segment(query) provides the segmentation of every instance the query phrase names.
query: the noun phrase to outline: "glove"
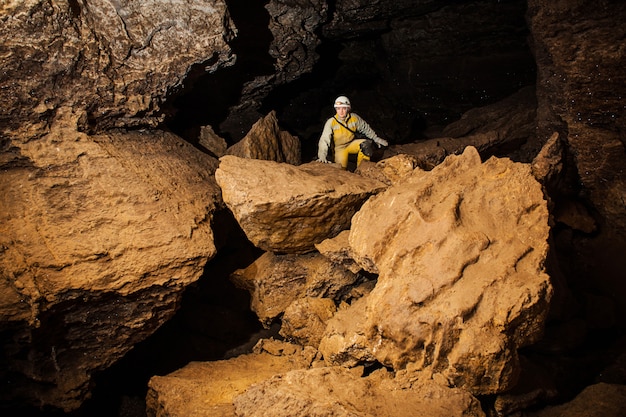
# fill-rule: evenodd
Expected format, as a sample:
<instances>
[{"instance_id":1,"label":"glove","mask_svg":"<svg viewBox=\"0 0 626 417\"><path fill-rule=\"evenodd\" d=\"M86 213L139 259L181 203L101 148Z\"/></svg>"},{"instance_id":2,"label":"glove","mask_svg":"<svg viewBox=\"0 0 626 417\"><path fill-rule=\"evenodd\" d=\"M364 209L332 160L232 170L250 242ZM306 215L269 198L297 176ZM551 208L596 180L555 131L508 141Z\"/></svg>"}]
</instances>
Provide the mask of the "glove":
<instances>
[{"instance_id":1,"label":"glove","mask_svg":"<svg viewBox=\"0 0 626 417\"><path fill-rule=\"evenodd\" d=\"M386 147L388 146L388 142L386 140L379 138L376 142L378 146L379 147L383 146Z\"/></svg>"},{"instance_id":2,"label":"glove","mask_svg":"<svg viewBox=\"0 0 626 417\"><path fill-rule=\"evenodd\" d=\"M320 158L316 159L316 162L325 163L330 163L330 161L329 161L324 157L325 158Z\"/></svg>"}]
</instances>

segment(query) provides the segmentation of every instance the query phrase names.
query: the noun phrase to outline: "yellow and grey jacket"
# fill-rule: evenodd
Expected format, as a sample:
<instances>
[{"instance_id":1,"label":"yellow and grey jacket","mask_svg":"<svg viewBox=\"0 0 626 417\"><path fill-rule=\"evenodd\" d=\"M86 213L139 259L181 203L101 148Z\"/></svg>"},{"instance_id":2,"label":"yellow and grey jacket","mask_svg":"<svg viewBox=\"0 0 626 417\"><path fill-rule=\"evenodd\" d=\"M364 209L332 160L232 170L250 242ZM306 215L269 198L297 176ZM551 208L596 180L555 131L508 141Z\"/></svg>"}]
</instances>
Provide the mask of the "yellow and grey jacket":
<instances>
[{"instance_id":1,"label":"yellow and grey jacket","mask_svg":"<svg viewBox=\"0 0 626 417\"><path fill-rule=\"evenodd\" d=\"M370 126L360 117L354 113L348 113L343 121L336 115L327 120L319 140L318 149L318 157L321 161L326 159L330 145L334 142L335 148L342 148L346 146L359 134L377 143L381 140Z\"/></svg>"}]
</instances>

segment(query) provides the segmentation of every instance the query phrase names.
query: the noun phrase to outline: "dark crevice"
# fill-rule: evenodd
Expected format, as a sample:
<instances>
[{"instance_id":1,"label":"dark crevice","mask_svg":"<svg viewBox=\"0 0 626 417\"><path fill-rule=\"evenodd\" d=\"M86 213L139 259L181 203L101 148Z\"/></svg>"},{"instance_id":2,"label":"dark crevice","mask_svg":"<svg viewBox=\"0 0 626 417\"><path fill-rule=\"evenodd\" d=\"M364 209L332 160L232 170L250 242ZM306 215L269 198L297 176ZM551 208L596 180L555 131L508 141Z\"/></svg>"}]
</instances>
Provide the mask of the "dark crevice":
<instances>
[{"instance_id":1,"label":"dark crevice","mask_svg":"<svg viewBox=\"0 0 626 417\"><path fill-rule=\"evenodd\" d=\"M238 31L237 36L230 45L236 57L235 65L220 69L213 73L205 73L206 63L196 65L191 68L184 83L180 89L167 98L162 108L166 115L165 126L191 143L197 144L201 127L211 125L216 133L226 139L231 144L241 138L237 133L219 130L221 123L228 117L229 109L239 103L244 85L258 76L273 74L274 59L268 53L273 38L269 28L269 14L264 6L268 2L246 2L227 0L228 9Z\"/></svg>"}]
</instances>

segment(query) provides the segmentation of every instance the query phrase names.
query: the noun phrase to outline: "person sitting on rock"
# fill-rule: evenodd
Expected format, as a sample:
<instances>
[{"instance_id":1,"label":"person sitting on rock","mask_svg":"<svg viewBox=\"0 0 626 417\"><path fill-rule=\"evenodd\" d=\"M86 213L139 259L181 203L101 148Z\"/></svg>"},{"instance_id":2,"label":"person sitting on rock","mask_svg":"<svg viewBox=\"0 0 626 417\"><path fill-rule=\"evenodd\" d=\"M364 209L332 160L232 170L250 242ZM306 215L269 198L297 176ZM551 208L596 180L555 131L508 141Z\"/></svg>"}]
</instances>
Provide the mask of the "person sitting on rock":
<instances>
[{"instance_id":1,"label":"person sitting on rock","mask_svg":"<svg viewBox=\"0 0 626 417\"><path fill-rule=\"evenodd\" d=\"M318 143L318 157L317 161L327 163L328 152L332 143L334 142L334 162L339 163L343 169L347 169L350 154L357 154L357 167L364 160L369 160L373 153L374 149L373 144L375 143L379 146L388 146L388 142L380 138L368 124L360 117L356 114L350 112L351 106L349 99L345 96L339 96L335 101L334 106L336 114L327 120ZM366 139L356 137L365 135Z\"/></svg>"}]
</instances>

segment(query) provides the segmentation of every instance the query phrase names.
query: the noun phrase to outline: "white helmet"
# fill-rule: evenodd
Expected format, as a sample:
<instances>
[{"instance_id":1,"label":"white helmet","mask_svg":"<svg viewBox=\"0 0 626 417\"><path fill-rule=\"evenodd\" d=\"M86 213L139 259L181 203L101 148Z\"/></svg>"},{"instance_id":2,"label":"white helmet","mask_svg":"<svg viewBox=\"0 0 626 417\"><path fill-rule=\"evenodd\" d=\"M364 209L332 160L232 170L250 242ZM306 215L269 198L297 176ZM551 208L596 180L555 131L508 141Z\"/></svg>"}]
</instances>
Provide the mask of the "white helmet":
<instances>
[{"instance_id":1,"label":"white helmet","mask_svg":"<svg viewBox=\"0 0 626 417\"><path fill-rule=\"evenodd\" d=\"M351 108L350 100L345 96L341 96L337 97L334 103L334 108L343 107L345 107L349 109Z\"/></svg>"}]
</instances>

